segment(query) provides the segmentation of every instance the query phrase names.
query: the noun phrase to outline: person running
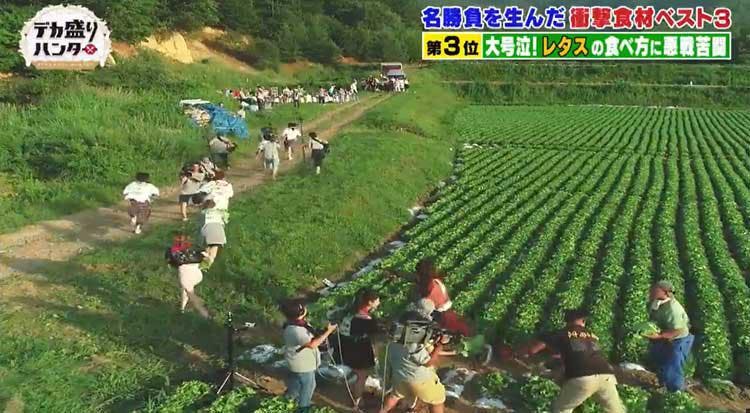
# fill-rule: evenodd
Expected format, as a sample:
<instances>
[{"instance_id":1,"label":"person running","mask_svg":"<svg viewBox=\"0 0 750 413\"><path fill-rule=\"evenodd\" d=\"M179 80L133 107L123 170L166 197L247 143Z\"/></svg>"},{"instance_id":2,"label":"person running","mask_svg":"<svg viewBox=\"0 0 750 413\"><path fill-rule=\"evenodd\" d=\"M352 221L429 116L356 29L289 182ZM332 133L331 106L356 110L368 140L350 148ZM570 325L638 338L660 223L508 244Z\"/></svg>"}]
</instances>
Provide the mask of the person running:
<instances>
[{"instance_id":1,"label":"person running","mask_svg":"<svg viewBox=\"0 0 750 413\"><path fill-rule=\"evenodd\" d=\"M123 191L123 196L129 203L128 213L134 234L141 234L143 225L149 220L151 212L151 206L152 198L160 196L158 188L149 182L150 178L148 173L140 172L136 174L135 180L126 186Z\"/></svg>"},{"instance_id":2,"label":"person running","mask_svg":"<svg viewBox=\"0 0 750 413\"><path fill-rule=\"evenodd\" d=\"M256 157L262 153L264 161L264 169L272 171L272 177L275 181L277 174L280 161L279 151L280 147L274 135L264 136L256 152Z\"/></svg>"},{"instance_id":3,"label":"person running","mask_svg":"<svg viewBox=\"0 0 750 413\"><path fill-rule=\"evenodd\" d=\"M337 361L351 368L357 378L351 392L352 400L355 411L360 411L361 400L365 389L365 385L370 371L375 367L375 357L373 348L372 337L380 332L377 320L370 315L380 306L380 299L377 293L368 289L363 289L357 293L354 304L340 324L338 335L333 343L334 350L333 354Z\"/></svg>"},{"instance_id":4,"label":"person running","mask_svg":"<svg viewBox=\"0 0 750 413\"><path fill-rule=\"evenodd\" d=\"M287 385L286 397L296 402L301 412L305 413L311 410L313 396L316 386L315 374L321 363L320 347L325 345L328 338L338 327L334 324L328 324L325 330L321 333L317 332L307 321L307 308L301 300L291 300L281 304L281 311L287 320L283 327L284 357L289 369L289 374L286 381Z\"/></svg>"},{"instance_id":5,"label":"person running","mask_svg":"<svg viewBox=\"0 0 750 413\"><path fill-rule=\"evenodd\" d=\"M317 133L311 131L308 136L309 136L310 142L309 143L311 151L311 155L316 172L317 176L320 174L322 165L328 149L328 142L317 137Z\"/></svg>"},{"instance_id":6,"label":"person running","mask_svg":"<svg viewBox=\"0 0 750 413\"><path fill-rule=\"evenodd\" d=\"M354 79L350 86L350 92L354 101L358 101L358 84L357 79Z\"/></svg>"},{"instance_id":7,"label":"person running","mask_svg":"<svg viewBox=\"0 0 750 413\"><path fill-rule=\"evenodd\" d=\"M206 156L202 158L202 159L199 165L200 167L200 171L204 176L204 180L212 180L217 169L216 165L211 161L210 157Z\"/></svg>"},{"instance_id":8,"label":"person running","mask_svg":"<svg viewBox=\"0 0 750 413\"><path fill-rule=\"evenodd\" d=\"M650 347L650 362L656 366L656 371L659 381L668 391L673 392L685 390L684 368L691 351L695 338L690 332L689 328L690 320L684 308L674 296L674 286L670 281L662 280L652 286L650 292L649 318L660 328L660 332L646 337L651 340Z\"/></svg>"},{"instance_id":9,"label":"person running","mask_svg":"<svg viewBox=\"0 0 750 413\"><path fill-rule=\"evenodd\" d=\"M234 194L232 185L225 180L225 173L220 170L215 173L214 179L201 187L199 193L204 195L198 199L202 209L202 219L200 223L200 233L206 248L205 254L207 258L203 265L203 269L208 269L214 262L218 254L219 249L223 247L226 243L225 225L229 222L229 200Z\"/></svg>"},{"instance_id":10,"label":"person running","mask_svg":"<svg viewBox=\"0 0 750 413\"><path fill-rule=\"evenodd\" d=\"M520 355L524 357L529 357L549 348L561 356L564 368L565 379L559 395L553 403L552 408L552 413L571 413L588 399L593 397L602 407L606 413L625 413L625 408L619 396L617 389L617 382L613 368L601 351L598 342L598 337L589 331L586 327L586 319L589 315L585 310L576 309L566 311L565 316L566 326L561 330L554 332L541 334L538 339L530 344Z\"/></svg>"},{"instance_id":11,"label":"person running","mask_svg":"<svg viewBox=\"0 0 750 413\"><path fill-rule=\"evenodd\" d=\"M284 129L282 133L282 137L287 154L288 160L293 160L293 156L294 148L297 144L298 139L301 137L301 133L297 126L299 126L295 123L288 123L288 127Z\"/></svg>"},{"instance_id":12,"label":"person running","mask_svg":"<svg viewBox=\"0 0 750 413\"><path fill-rule=\"evenodd\" d=\"M230 169L229 155L236 147L234 143L218 134L209 142L210 150L216 161L217 166L226 170Z\"/></svg>"},{"instance_id":13,"label":"person running","mask_svg":"<svg viewBox=\"0 0 750 413\"><path fill-rule=\"evenodd\" d=\"M206 176L201 171L201 166L197 163L193 163L188 169L184 169L180 175L180 194L178 198L180 205L180 210L183 221L188 221L187 212L187 208L194 195L198 193L200 188Z\"/></svg>"},{"instance_id":14,"label":"person running","mask_svg":"<svg viewBox=\"0 0 750 413\"><path fill-rule=\"evenodd\" d=\"M171 247L167 249L165 257L170 265L177 269L179 283L181 288L181 312L185 312L186 307L188 303L203 317L209 319L209 314L202 300L195 292L195 287L202 281L203 277L200 267L200 264L204 258L200 251L194 249L188 239L187 235L179 233L174 237L174 241Z\"/></svg>"},{"instance_id":15,"label":"person running","mask_svg":"<svg viewBox=\"0 0 750 413\"><path fill-rule=\"evenodd\" d=\"M427 258L423 259L417 264L416 271L416 283L418 298L430 300L434 304L436 320L441 327L452 332L460 334L465 337L471 336L472 332L467 322L454 311L452 309L452 303L443 279L445 274L437 268L433 258Z\"/></svg>"}]
</instances>

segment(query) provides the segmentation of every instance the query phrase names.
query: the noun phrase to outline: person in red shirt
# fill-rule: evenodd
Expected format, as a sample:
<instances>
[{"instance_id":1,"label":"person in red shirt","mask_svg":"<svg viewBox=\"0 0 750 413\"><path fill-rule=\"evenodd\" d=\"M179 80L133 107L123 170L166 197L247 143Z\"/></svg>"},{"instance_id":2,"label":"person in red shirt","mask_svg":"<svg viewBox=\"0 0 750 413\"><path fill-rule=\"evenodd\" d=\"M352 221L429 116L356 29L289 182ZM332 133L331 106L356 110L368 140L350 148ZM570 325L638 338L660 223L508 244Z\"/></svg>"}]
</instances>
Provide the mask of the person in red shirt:
<instances>
[{"instance_id":1,"label":"person in red shirt","mask_svg":"<svg viewBox=\"0 0 750 413\"><path fill-rule=\"evenodd\" d=\"M469 337L473 335L471 330L467 322L453 310L451 310L452 304L446 287L443 281L444 275L437 267L432 258L425 258L418 263L416 269L416 279L418 299L427 299L433 302L435 307L435 312L434 317L441 327L452 332L458 333L465 337Z\"/></svg>"}]
</instances>

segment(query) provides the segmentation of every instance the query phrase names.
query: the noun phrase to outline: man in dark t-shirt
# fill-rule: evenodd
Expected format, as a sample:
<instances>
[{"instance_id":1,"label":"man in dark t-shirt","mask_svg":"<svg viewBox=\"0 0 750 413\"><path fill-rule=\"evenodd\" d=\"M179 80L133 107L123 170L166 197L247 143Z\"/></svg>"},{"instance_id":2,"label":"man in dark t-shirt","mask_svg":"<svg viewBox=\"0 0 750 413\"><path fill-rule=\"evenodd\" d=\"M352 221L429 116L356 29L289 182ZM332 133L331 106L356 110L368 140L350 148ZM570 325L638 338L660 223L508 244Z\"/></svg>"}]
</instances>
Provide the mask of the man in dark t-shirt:
<instances>
[{"instance_id":1,"label":"man in dark t-shirt","mask_svg":"<svg viewBox=\"0 0 750 413\"><path fill-rule=\"evenodd\" d=\"M541 334L528 348L523 356L527 357L548 349L560 355L564 366L565 380L561 388L561 392L553 404L552 413L571 413L588 399L592 397L597 400L607 413L624 413L625 409L616 388L617 381L612 367L602 353L598 344L598 337L586 329L586 319L588 315L584 310L577 309L565 311L566 327L559 331Z\"/></svg>"}]
</instances>

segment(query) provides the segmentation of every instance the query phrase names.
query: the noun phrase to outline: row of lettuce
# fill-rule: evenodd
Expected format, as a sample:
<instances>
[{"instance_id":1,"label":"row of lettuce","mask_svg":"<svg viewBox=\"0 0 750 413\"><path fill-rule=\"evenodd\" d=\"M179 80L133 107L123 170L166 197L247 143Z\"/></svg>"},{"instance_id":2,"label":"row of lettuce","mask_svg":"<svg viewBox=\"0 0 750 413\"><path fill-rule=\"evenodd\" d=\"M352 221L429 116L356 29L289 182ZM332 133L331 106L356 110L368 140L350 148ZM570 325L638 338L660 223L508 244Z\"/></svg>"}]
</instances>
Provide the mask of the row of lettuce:
<instances>
[{"instance_id":1,"label":"row of lettuce","mask_svg":"<svg viewBox=\"0 0 750 413\"><path fill-rule=\"evenodd\" d=\"M170 393L163 394L148 401L147 405L142 409L140 413L184 413L188 412L213 413L235 413L244 412L267 413L292 413L298 411L295 403L280 396L273 396L257 391L250 387L241 387L217 396L215 392L215 387L205 382L199 381L189 381L181 384ZM313 408L313 413L335 413L331 408Z\"/></svg>"},{"instance_id":2,"label":"row of lettuce","mask_svg":"<svg viewBox=\"0 0 750 413\"><path fill-rule=\"evenodd\" d=\"M741 383L750 383L750 313L744 311L750 304L750 244L746 236L750 223L750 169L741 162L750 155L750 141L742 135L750 130L750 118L746 113L693 110L586 108L577 117L574 109L562 109L566 120L516 130L511 141L490 138L511 123L540 118L539 113L510 110L506 113L471 109L460 114L458 131L466 141L474 134L484 136L479 145L467 145L458 152L453 182L439 191L439 199L426 209L427 216L402 233L406 245L384 258L379 265L315 305L320 309L346 305L352 293L363 286L377 289L383 298L382 316L395 316L407 304L412 288L410 279L388 277L392 272L410 272L421 257L434 256L448 275L446 283L454 299L454 308L475 321L480 331L511 344L521 343L541 330L560 327L563 310L584 305L592 314L590 325L614 361L647 363L647 342L637 334L638 326L647 320L647 292L652 281L667 278L676 286L676 295L687 307L698 339L695 351L698 377L712 384L728 379ZM537 142L550 143L550 149L526 143L535 135Z\"/></svg>"},{"instance_id":3,"label":"row of lettuce","mask_svg":"<svg viewBox=\"0 0 750 413\"><path fill-rule=\"evenodd\" d=\"M298 410L294 403L280 396L267 395L248 387L241 387L217 397L214 387L202 381L189 381L181 384L170 393L161 395L149 401L141 413L237 413L242 412L269 413L291 413ZM520 411L535 413L546 412L550 410L552 402L561 389L553 380L538 376L529 376L516 380L505 373L495 371L475 377L468 385L482 398L499 400L508 407ZM707 413L720 411L703 409L689 393L651 393L641 388L620 384L617 389L629 413L645 413L655 411L677 411L687 413ZM589 400L582 408L582 413L601 413L601 408L595 403ZM328 407L314 407L313 413L332 413L335 411Z\"/></svg>"}]
</instances>

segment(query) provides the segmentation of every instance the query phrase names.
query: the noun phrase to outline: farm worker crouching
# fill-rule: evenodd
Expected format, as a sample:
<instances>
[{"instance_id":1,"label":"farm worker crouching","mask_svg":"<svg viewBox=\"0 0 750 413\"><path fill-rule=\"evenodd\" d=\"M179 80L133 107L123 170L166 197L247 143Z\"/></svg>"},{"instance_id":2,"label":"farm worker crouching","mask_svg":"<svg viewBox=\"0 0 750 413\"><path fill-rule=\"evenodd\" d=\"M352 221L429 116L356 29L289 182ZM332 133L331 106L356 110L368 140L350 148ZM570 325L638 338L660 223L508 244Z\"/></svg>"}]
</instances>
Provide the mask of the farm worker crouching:
<instances>
[{"instance_id":1,"label":"farm worker crouching","mask_svg":"<svg viewBox=\"0 0 750 413\"><path fill-rule=\"evenodd\" d=\"M444 276L443 272L437 268L432 258L425 258L418 263L416 269L416 279L418 298L423 299L428 299L434 303L435 311L434 317L441 327L449 331L468 337L472 335L469 325L456 312L452 310L452 303L443 280Z\"/></svg>"},{"instance_id":2,"label":"farm worker crouching","mask_svg":"<svg viewBox=\"0 0 750 413\"><path fill-rule=\"evenodd\" d=\"M215 173L214 179L201 187L198 195L205 194L203 197L199 196L196 203L201 205L202 211L202 219L200 223L200 232L203 242L206 247L206 255L207 259L204 263L204 269L208 269L212 265L218 254L218 250L226 244L225 226L228 222L229 218L229 199L234 195L232 185L224 179L226 174L220 170Z\"/></svg>"},{"instance_id":3,"label":"farm worker crouching","mask_svg":"<svg viewBox=\"0 0 750 413\"><path fill-rule=\"evenodd\" d=\"M334 324L329 324L323 332L319 333L306 321L307 309L301 300L291 300L281 304L281 311L287 320L283 327L284 357L289 369L289 375L287 379L287 386L286 397L296 401L300 412L307 412L311 410L312 399L316 386L315 374L321 363L320 346L325 347L328 338L338 327Z\"/></svg>"},{"instance_id":4,"label":"farm worker crouching","mask_svg":"<svg viewBox=\"0 0 750 413\"><path fill-rule=\"evenodd\" d=\"M354 304L349 310L348 314L341 321L337 337L333 341L334 350L333 354L336 361L350 367L357 377L352 389L352 400L355 411L360 411L361 399L364 392L368 374L375 366L375 355L371 338L381 332L377 320L370 314L380 306L380 299L377 293L368 289L363 289L357 292Z\"/></svg>"},{"instance_id":5,"label":"farm worker crouching","mask_svg":"<svg viewBox=\"0 0 750 413\"><path fill-rule=\"evenodd\" d=\"M558 396L552 406L552 413L571 413L588 399L593 397L604 409L608 413L625 413L625 408L620 398L616 387L617 383L613 368L600 350L598 343L598 337L586 329L586 319L588 315L584 309L566 310L565 318L566 327L560 331L542 334L521 353L521 357L528 357L538 353L548 348L561 355L564 368L565 381Z\"/></svg>"},{"instance_id":6,"label":"farm worker crouching","mask_svg":"<svg viewBox=\"0 0 750 413\"><path fill-rule=\"evenodd\" d=\"M387 383L392 389L386 398L384 406L379 413L386 413L395 408L401 399L408 398L415 401L411 408L415 408L416 402L420 400L428 405L431 413L443 413L446 396L446 390L435 371L439 358L443 353L443 337L438 337L433 347L425 344L405 344L398 342L390 343L388 347L387 372L391 376L385 378ZM429 318L417 312L409 311L401 318L405 322L420 322L429 321Z\"/></svg>"},{"instance_id":7,"label":"farm worker crouching","mask_svg":"<svg viewBox=\"0 0 750 413\"><path fill-rule=\"evenodd\" d=\"M153 197L159 197L159 189L149 182L149 174L142 172L137 173L134 181L127 185L123 191L123 195L125 200L129 201L128 213L130 217L131 223L135 234L140 234L143 226L147 221L151 213L151 201Z\"/></svg>"},{"instance_id":8,"label":"farm worker crouching","mask_svg":"<svg viewBox=\"0 0 750 413\"><path fill-rule=\"evenodd\" d=\"M662 280L652 286L650 292L649 318L660 328L661 332L646 336L651 340L650 351L651 362L655 365L660 383L665 386L667 390L672 392L684 390L685 386L684 368L694 342L694 337L689 330L689 319L684 307L674 298L674 288L671 282Z\"/></svg>"}]
</instances>

